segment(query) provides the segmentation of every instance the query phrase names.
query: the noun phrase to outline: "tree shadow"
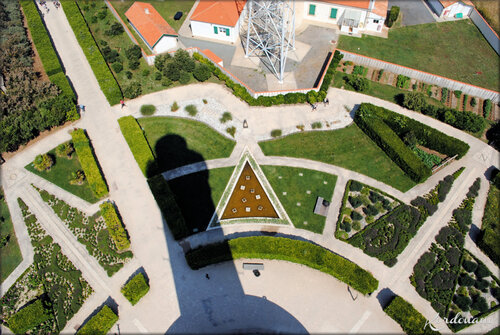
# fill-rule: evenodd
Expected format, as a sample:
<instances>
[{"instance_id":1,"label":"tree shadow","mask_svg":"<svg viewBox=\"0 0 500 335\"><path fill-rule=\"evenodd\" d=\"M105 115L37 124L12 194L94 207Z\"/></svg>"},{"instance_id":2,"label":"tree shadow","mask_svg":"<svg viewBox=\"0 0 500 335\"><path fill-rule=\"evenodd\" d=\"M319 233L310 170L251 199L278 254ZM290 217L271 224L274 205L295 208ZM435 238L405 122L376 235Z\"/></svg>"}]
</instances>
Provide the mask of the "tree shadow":
<instances>
[{"instance_id":1,"label":"tree shadow","mask_svg":"<svg viewBox=\"0 0 500 335\"><path fill-rule=\"evenodd\" d=\"M260 280L250 270L237 270L233 261L228 261L193 271L187 264L184 253L192 248L187 240L175 241L167 225L169 218L163 209L164 232L180 311L180 316L168 329L166 333L182 333L186 334L207 333L308 333L298 320L285 310L265 297L245 294L239 276L251 276L251 280ZM215 205L212 200L209 179L210 171L205 171L171 180L168 183L183 214L189 230L206 228L215 209ZM168 153L160 166L179 166L180 162L190 164L203 158L200 154L188 149L183 138L176 135L167 135L159 141L158 149ZM205 233L208 241L219 241L225 237L222 229L215 229ZM167 157L174 157L176 164L169 163ZM262 271L261 277L267 274ZM177 144L174 148L173 143Z\"/></svg>"}]
</instances>

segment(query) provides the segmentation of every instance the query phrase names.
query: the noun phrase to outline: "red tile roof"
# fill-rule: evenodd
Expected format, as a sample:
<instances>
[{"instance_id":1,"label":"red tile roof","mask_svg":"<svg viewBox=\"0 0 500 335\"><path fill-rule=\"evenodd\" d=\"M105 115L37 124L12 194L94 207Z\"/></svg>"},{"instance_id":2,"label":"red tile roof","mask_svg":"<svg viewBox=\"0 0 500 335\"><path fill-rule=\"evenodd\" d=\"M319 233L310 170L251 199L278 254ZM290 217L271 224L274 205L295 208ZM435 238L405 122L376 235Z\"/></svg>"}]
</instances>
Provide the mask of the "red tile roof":
<instances>
[{"instance_id":1,"label":"red tile roof","mask_svg":"<svg viewBox=\"0 0 500 335\"><path fill-rule=\"evenodd\" d=\"M134 2L134 4L129 8L125 14L127 18L138 31L152 48L164 34L165 35L179 36L175 31L154 8L150 3Z\"/></svg>"},{"instance_id":2,"label":"red tile roof","mask_svg":"<svg viewBox=\"0 0 500 335\"><path fill-rule=\"evenodd\" d=\"M454 4L459 1L455 0L440 0L440 3L444 6L442 7L446 8ZM461 2L462 2L467 5L470 6L474 7L474 4L469 0L461 0Z\"/></svg>"},{"instance_id":3,"label":"red tile roof","mask_svg":"<svg viewBox=\"0 0 500 335\"><path fill-rule=\"evenodd\" d=\"M388 6L388 0L375 0L374 7L372 10L373 13L380 16L385 18L387 16Z\"/></svg>"},{"instance_id":4,"label":"red tile roof","mask_svg":"<svg viewBox=\"0 0 500 335\"><path fill-rule=\"evenodd\" d=\"M350 7L354 7L364 9L369 9L370 1L371 0L320 0L323 2L345 6Z\"/></svg>"},{"instance_id":5,"label":"red tile roof","mask_svg":"<svg viewBox=\"0 0 500 335\"><path fill-rule=\"evenodd\" d=\"M219 64L223 62L223 60L210 50L209 49L205 49L201 51L206 55L206 56L217 64Z\"/></svg>"},{"instance_id":6,"label":"red tile roof","mask_svg":"<svg viewBox=\"0 0 500 335\"><path fill-rule=\"evenodd\" d=\"M200 0L191 17L191 20L234 27L235 26L246 3L246 0L226 0L222 1L208 0Z\"/></svg>"}]
</instances>

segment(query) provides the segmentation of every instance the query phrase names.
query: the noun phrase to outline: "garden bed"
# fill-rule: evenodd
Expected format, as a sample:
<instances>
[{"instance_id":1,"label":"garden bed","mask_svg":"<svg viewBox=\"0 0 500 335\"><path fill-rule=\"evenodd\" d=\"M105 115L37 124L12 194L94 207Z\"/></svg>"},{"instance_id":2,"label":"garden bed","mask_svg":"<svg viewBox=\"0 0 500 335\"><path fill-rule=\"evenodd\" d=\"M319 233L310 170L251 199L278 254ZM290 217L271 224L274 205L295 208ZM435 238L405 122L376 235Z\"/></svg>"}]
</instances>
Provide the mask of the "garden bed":
<instances>
[{"instance_id":1,"label":"garden bed","mask_svg":"<svg viewBox=\"0 0 500 335\"><path fill-rule=\"evenodd\" d=\"M482 220L481 233L478 241L478 245L493 262L499 266L500 266L500 247L499 243L500 239L500 226L499 222L500 204L500 173L497 171L496 177L490 182L487 200Z\"/></svg>"},{"instance_id":2,"label":"garden bed","mask_svg":"<svg viewBox=\"0 0 500 335\"><path fill-rule=\"evenodd\" d=\"M9 209L6 202L2 188L0 186L0 258L1 262L0 273L0 282L4 281L21 262L23 258L21 254L18 242L12 222Z\"/></svg>"}]
</instances>

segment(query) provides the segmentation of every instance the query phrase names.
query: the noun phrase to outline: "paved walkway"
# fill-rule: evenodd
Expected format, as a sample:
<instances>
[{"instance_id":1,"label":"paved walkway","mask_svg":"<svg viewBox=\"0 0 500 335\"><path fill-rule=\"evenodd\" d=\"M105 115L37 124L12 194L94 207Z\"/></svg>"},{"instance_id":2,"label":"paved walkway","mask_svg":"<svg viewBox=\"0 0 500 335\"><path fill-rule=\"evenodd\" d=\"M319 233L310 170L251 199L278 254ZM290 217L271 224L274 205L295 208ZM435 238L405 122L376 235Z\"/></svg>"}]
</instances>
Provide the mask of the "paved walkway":
<instances>
[{"instance_id":1,"label":"paved walkway","mask_svg":"<svg viewBox=\"0 0 500 335\"><path fill-rule=\"evenodd\" d=\"M86 113L74 126L87 129L110 190L109 196L117 205L131 238L134 259L113 277L108 278L101 268L28 184L32 182L47 188L58 197L66 197L70 203L87 212L94 210L91 205L73 198L62 190L41 180L22 168L36 156L69 139L68 126L18 153L2 166L2 183L13 219L26 266L32 258L32 249L15 199L21 195L46 228L96 291L68 324L65 331L73 331L99 306L109 297L117 303L120 319L112 331L131 332L190 332L199 331L216 333L251 329L279 332L356 332L360 331L401 332L399 326L384 314L375 296L386 287L403 296L428 318L436 316L429 303L418 295L408 279L415 262L429 246L438 230L447 224L453 210L462 200L470 184L492 165L498 166L499 153L476 138L433 119L379 99L331 88L328 94L330 105L312 113L308 106L300 105L268 108L250 107L235 97L224 87L213 84L200 84L174 88L135 99L122 111L119 106L110 107L102 93L90 67L70 28L63 11L52 10L44 17L55 45L78 95L79 103L86 105ZM159 104L192 99L195 91L196 98L210 97L227 107L238 119L247 119L250 128L237 132L237 145L229 158L204 162L209 168L234 165L244 148L248 147L260 164L283 165L309 168L339 175L325 229L322 235L290 227L280 227L277 235L305 239L319 244L353 261L372 272L380 282L380 290L370 297L359 297L356 305L349 303L350 296L342 283L317 271L284 262L266 262L266 271L258 280L240 269L241 262L227 263L207 268L211 279L207 280L203 272L190 270L186 264L182 247L172 239L150 190L121 133L117 121L119 117L133 113L144 103ZM344 106L351 108L362 102L371 102L411 117L467 142L472 147L465 157L440 171L426 182L405 193L363 175L338 167L314 161L284 157L265 157L255 140L267 136L272 129L290 127L332 117ZM399 264L389 269L381 262L364 254L361 250L334 238L333 233L342 195L348 179L356 179L383 190L407 202L416 196L428 192L440 179L464 165L466 170L455 183L447 199L424 225L399 258ZM253 235L266 228L260 225L229 226L190 236L183 244L193 247L232 236ZM150 278L151 290L134 308L120 295L119 288L141 266ZM166 179L201 170L203 163L165 172ZM492 326L480 324L467 329L471 332L482 332ZM16 279L12 275L2 288L2 292ZM488 318L498 322L498 312ZM479 206L474 215L475 221L480 212ZM318 303L326 308L318 312ZM484 203L482 194L477 206ZM16 269L15 275L22 273Z\"/></svg>"}]
</instances>

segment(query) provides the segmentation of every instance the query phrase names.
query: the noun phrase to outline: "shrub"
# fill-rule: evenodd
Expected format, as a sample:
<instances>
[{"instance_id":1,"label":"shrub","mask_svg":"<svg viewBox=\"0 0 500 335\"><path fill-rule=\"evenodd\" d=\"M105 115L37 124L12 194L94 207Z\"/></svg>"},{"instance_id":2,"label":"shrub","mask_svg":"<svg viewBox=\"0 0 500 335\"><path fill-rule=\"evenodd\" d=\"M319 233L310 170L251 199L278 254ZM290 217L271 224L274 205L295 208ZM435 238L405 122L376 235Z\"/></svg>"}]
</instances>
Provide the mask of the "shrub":
<instances>
[{"instance_id":1,"label":"shrub","mask_svg":"<svg viewBox=\"0 0 500 335\"><path fill-rule=\"evenodd\" d=\"M461 97L462 93L462 91L460 90L455 90L454 93L455 97L458 99Z\"/></svg>"},{"instance_id":2,"label":"shrub","mask_svg":"<svg viewBox=\"0 0 500 335\"><path fill-rule=\"evenodd\" d=\"M489 308L489 307L485 298L481 296L476 296L478 297L473 300L476 300L472 303L471 308L471 309L480 311L481 313L486 312Z\"/></svg>"},{"instance_id":3,"label":"shrub","mask_svg":"<svg viewBox=\"0 0 500 335\"><path fill-rule=\"evenodd\" d=\"M221 123L225 123L232 120L232 115L231 113L226 111L226 112L223 113L221 118L219 119Z\"/></svg>"},{"instance_id":4,"label":"shrub","mask_svg":"<svg viewBox=\"0 0 500 335\"><path fill-rule=\"evenodd\" d=\"M359 207L362 203L361 199L358 197L349 196L348 200L352 207L355 208Z\"/></svg>"},{"instance_id":5,"label":"shrub","mask_svg":"<svg viewBox=\"0 0 500 335\"><path fill-rule=\"evenodd\" d=\"M178 49L175 53L173 62L179 67L179 69L190 73L194 71L195 67L195 63L193 59L191 57L188 52L182 49Z\"/></svg>"},{"instance_id":6,"label":"shrub","mask_svg":"<svg viewBox=\"0 0 500 335\"><path fill-rule=\"evenodd\" d=\"M363 212L367 215L375 216L380 213L379 212L378 210L375 206L371 205L369 205L363 208Z\"/></svg>"},{"instance_id":7,"label":"shrub","mask_svg":"<svg viewBox=\"0 0 500 335\"><path fill-rule=\"evenodd\" d=\"M402 106L408 109L420 112L424 109L427 103L426 104L425 98L423 94L418 92L410 92L404 94L403 103L402 101Z\"/></svg>"},{"instance_id":8,"label":"shrub","mask_svg":"<svg viewBox=\"0 0 500 335\"><path fill-rule=\"evenodd\" d=\"M144 69L142 72L142 76L145 77L149 76L150 72L150 70L148 69Z\"/></svg>"},{"instance_id":9,"label":"shrub","mask_svg":"<svg viewBox=\"0 0 500 335\"><path fill-rule=\"evenodd\" d=\"M158 81L162 79L162 73L160 72L155 72L154 75L154 79Z\"/></svg>"},{"instance_id":10,"label":"shrub","mask_svg":"<svg viewBox=\"0 0 500 335\"><path fill-rule=\"evenodd\" d=\"M388 259L384 261L384 264L389 267L390 267L394 266L397 262L397 258L390 258L392 259Z\"/></svg>"},{"instance_id":11,"label":"shrub","mask_svg":"<svg viewBox=\"0 0 500 335\"><path fill-rule=\"evenodd\" d=\"M139 273L133 277L129 282L122 287L121 291L124 296L128 299L133 306L149 291L149 286L143 274Z\"/></svg>"},{"instance_id":12,"label":"shrub","mask_svg":"<svg viewBox=\"0 0 500 335\"><path fill-rule=\"evenodd\" d=\"M331 275L340 280L346 283L363 294L367 294L372 292L378 288L378 282L371 274L350 261L333 253L328 250L317 245L302 241L279 237L258 236L256 237L243 237L231 240L208 245L188 251L185 255L188 265L193 269L198 269L208 265L240 258L277 259L298 263L305 265Z\"/></svg>"},{"instance_id":13,"label":"shrub","mask_svg":"<svg viewBox=\"0 0 500 335\"><path fill-rule=\"evenodd\" d=\"M176 101L175 100L171 107L171 111L174 112L175 112L180 108Z\"/></svg>"},{"instance_id":14,"label":"shrub","mask_svg":"<svg viewBox=\"0 0 500 335\"><path fill-rule=\"evenodd\" d=\"M93 152L89 139L83 129L75 129L71 134L73 141L73 145L90 187L95 195L100 198L108 194L108 189L103 175L102 175L96 159Z\"/></svg>"},{"instance_id":15,"label":"shrub","mask_svg":"<svg viewBox=\"0 0 500 335\"><path fill-rule=\"evenodd\" d=\"M360 65L355 65L353 69L352 74L357 75L366 76L368 70L369 69L365 67Z\"/></svg>"},{"instance_id":16,"label":"shrub","mask_svg":"<svg viewBox=\"0 0 500 335\"><path fill-rule=\"evenodd\" d=\"M188 84L191 78L188 72L184 71L181 71L180 74L179 79L179 83L183 85Z\"/></svg>"},{"instance_id":17,"label":"shrub","mask_svg":"<svg viewBox=\"0 0 500 335\"><path fill-rule=\"evenodd\" d=\"M131 71L127 71L126 70L125 75L127 79L131 79L133 75Z\"/></svg>"},{"instance_id":18,"label":"shrub","mask_svg":"<svg viewBox=\"0 0 500 335\"><path fill-rule=\"evenodd\" d=\"M138 60L134 59L135 60L129 60L128 64L129 68L129 69L134 70L138 69L140 65L140 62Z\"/></svg>"},{"instance_id":19,"label":"shrub","mask_svg":"<svg viewBox=\"0 0 500 335\"><path fill-rule=\"evenodd\" d=\"M154 197L162 213L173 236L177 240L189 236L191 233L187 226L173 194L168 184L161 174L148 179L148 183Z\"/></svg>"},{"instance_id":20,"label":"shrub","mask_svg":"<svg viewBox=\"0 0 500 335\"><path fill-rule=\"evenodd\" d=\"M474 287L482 291L488 288L489 286L489 282L487 280L483 279L481 280L476 280L474 284Z\"/></svg>"},{"instance_id":21,"label":"shrub","mask_svg":"<svg viewBox=\"0 0 500 335\"><path fill-rule=\"evenodd\" d=\"M462 265L465 270L470 273L474 272L477 269L478 265L476 262L472 261L464 260L463 264Z\"/></svg>"},{"instance_id":22,"label":"shrub","mask_svg":"<svg viewBox=\"0 0 500 335\"><path fill-rule=\"evenodd\" d=\"M117 62L113 63L111 67L112 67L113 71L117 72L115 73L120 73L123 69L123 65L121 63Z\"/></svg>"},{"instance_id":23,"label":"shrub","mask_svg":"<svg viewBox=\"0 0 500 335\"><path fill-rule=\"evenodd\" d=\"M359 231L361 229L361 225L360 221L353 221L352 224L352 229L356 231Z\"/></svg>"},{"instance_id":24,"label":"shrub","mask_svg":"<svg viewBox=\"0 0 500 335\"><path fill-rule=\"evenodd\" d=\"M441 98L441 102L444 103L447 101L448 97L448 89L446 88L442 88L441 91L442 95Z\"/></svg>"},{"instance_id":25,"label":"shrub","mask_svg":"<svg viewBox=\"0 0 500 335\"><path fill-rule=\"evenodd\" d=\"M352 220L358 221L364 218L363 217L360 213L359 213L355 211L352 211L351 216Z\"/></svg>"},{"instance_id":26,"label":"shrub","mask_svg":"<svg viewBox=\"0 0 500 335\"><path fill-rule=\"evenodd\" d=\"M410 84L410 78L406 76L402 75L398 75L397 78L396 88L397 87L403 89L408 89Z\"/></svg>"},{"instance_id":27,"label":"shrub","mask_svg":"<svg viewBox=\"0 0 500 335\"><path fill-rule=\"evenodd\" d=\"M397 20L399 15L400 9L398 6L392 6L390 9L389 14L387 17L386 23L387 27L391 28L396 20Z\"/></svg>"},{"instance_id":28,"label":"shrub","mask_svg":"<svg viewBox=\"0 0 500 335\"><path fill-rule=\"evenodd\" d=\"M138 45L134 44L125 50L125 54L128 60L133 61L137 61L142 57L142 53L141 49Z\"/></svg>"},{"instance_id":29,"label":"shrub","mask_svg":"<svg viewBox=\"0 0 500 335\"><path fill-rule=\"evenodd\" d=\"M472 305L472 301L469 297L461 295L455 295L453 298L454 303L463 311L468 311L470 308L471 303Z\"/></svg>"},{"instance_id":30,"label":"shrub","mask_svg":"<svg viewBox=\"0 0 500 335\"><path fill-rule=\"evenodd\" d=\"M201 63L197 63L193 72L193 75L198 81L203 82L210 78L211 74L210 68L206 65Z\"/></svg>"},{"instance_id":31,"label":"shrub","mask_svg":"<svg viewBox=\"0 0 500 335\"><path fill-rule=\"evenodd\" d=\"M82 170L78 170L73 172L72 171L70 183L72 185L82 185L86 178L84 173Z\"/></svg>"},{"instance_id":32,"label":"shrub","mask_svg":"<svg viewBox=\"0 0 500 335\"><path fill-rule=\"evenodd\" d=\"M236 127L232 126L227 128L226 127L226 132L232 136L234 138L236 131Z\"/></svg>"},{"instance_id":33,"label":"shrub","mask_svg":"<svg viewBox=\"0 0 500 335\"><path fill-rule=\"evenodd\" d=\"M198 112L198 111L195 105L190 104L190 105L185 106L185 110L187 111L189 115L195 117Z\"/></svg>"},{"instance_id":34,"label":"shrub","mask_svg":"<svg viewBox=\"0 0 500 335\"><path fill-rule=\"evenodd\" d=\"M271 131L271 137L276 138L276 137L280 137L282 134L282 130L280 129L275 129Z\"/></svg>"},{"instance_id":35,"label":"shrub","mask_svg":"<svg viewBox=\"0 0 500 335\"><path fill-rule=\"evenodd\" d=\"M111 328L118 320L118 316L106 305L104 305L99 312L95 315L83 326L78 330L77 335L106 335Z\"/></svg>"},{"instance_id":36,"label":"shrub","mask_svg":"<svg viewBox=\"0 0 500 335\"><path fill-rule=\"evenodd\" d=\"M477 104L476 98L474 97L472 97L470 101L470 103L471 107L475 107Z\"/></svg>"},{"instance_id":37,"label":"shrub","mask_svg":"<svg viewBox=\"0 0 500 335\"><path fill-rule=\"evenodd\" d=\"M142 87L140 82L133 82L135 83L131 83L125 88L124 92L124 96L131 99L135 98L141 95L142 93Z\"/></svg>"},{"instance_id":38,"label":"shrub","mask_svg":"<svg viewBox=\"0 0 500 335\"><path fill-rule=\"evenodd\" d=\"M180 70L179 65L173 62L169 62L164 69L164 70L163 74L168 78L173 81L178 81L180 77Z\"/></svg>"},{"instance_id":39,"label":"shrub","mask_svg":"<svg viewBox=\"0 0 500 335\"><path fill-rule=\"evenodd\" d=\"M105 31L105 35L112 36L116 36L122 34L124 31L123 27L120 23L116 22L110 26L110 29Z\"/></svg>"},{"instance_id":40,"label":"shrub","mask_svg":"<svg viewBox=\"0 0 500 335\"><path fill-rule=\"evenodd\" d=\"M475 280L471 277L468 275L464 274L459 277L458 282L461 286L472 286L475 282Z\"/></svg>"},{"instance_id":41,"label":"shrub","mask_svg":"<svg viewBox=\"0 0 500 335\"><path fill-rule=\"evenodd\" d=\"M313 122L311 125L311 128L314 129L321 129L322 127L322 123L318 121L317 122Z\"/></svg>"},{"instance_id":42,"label":"shrub","mask_svg":"<svg viewBox=\"0 0 500 335\"><path fill-rule=\"evenodd\" d=\"M370 86L369 80L367 78L356 76L350 76L346 75L343 79L348 86L352 87L355 91L362 92L367 91Z\"/></svg>"},{"instance_id":43,"label":"shrub","mask_svg":"<svg viewBox=\"0 0 500 335\"><path fill-rule=\"evenodd\" d=\"M82 48L91 67L102 91L111 105L118 104L122 97L121 91L119 86L107 65L93 37L90 32L86 23L80 11L76 2L71 1L69 2L65 2L63 9L79 43Z\"/></svg>"},{"instance_id":44,"label":"shrub","mask_svg":"<svg viewBox=\"0 0 500 335\"><path fill-rule=\"evenodd\" d=\"M149 177L155 174L157 170L154 156L141 128L133 116L126 116L119 119L118 122L122 133L138 165L145 177Z\"/></svg>"},{"instance_id":45,"label":"shrub","mask_svg":"<svg viewBox=\"0 0 500 335\"><path fill-rule=\"evenodd\" d=\"M469 96L466 94L465 93L463 98L462 105L462 110L465 111L466 111L468 98Z\"/></svg>"},{"instance_id":46,"label":"shrub","mask_svg":"<svg viewBox=\"0 0 500 335\"><path fill-rule=\"evenodd\" d=\"M353 180L352 179L350 186L350 190L355 192L357 191L361 191L363 187L363 186L360 182Z\"/></svg>"},{"instance_id":47,"label":"shrub","mask_svg":"<svg viewBox=\"0 0 500 335\"><path fill-rule=\"evenodd\" d=\"M8 327L16 334L24 334L29 330L42 323L50 319L51 317L49 310L45 307L41 299L37 299L36 301L23 308L13 315L7 320Z\"/></svg>"},{"instance_id":48,"label":"shrub","mask_svg":"<svg viewBox=\"0 0 500 335\"><path fill-rule=\"evenodd\" d=\"M140 111L143 116L150 116L154 114L156 110L156 108L154 105L146 104L141 106Z\"/></svg>"},{"instance_id":49,"label":"shrub","mask_svg":"<svg viewBox=\"0 0 500 335\"><path fill-rule=\"evenodd\" d=\"M479 264L475 272L475 273L478 278L483 278L487 277L491 275L491 273L488 269L483 263L479 263Z\"/></svg>"},{"instance_id":50,"label":"shrub","mask_svg":"<svg viewBox=\"0 0 500 335\"><path fill-rule=\"evenodd\" d=\"M66 142L57 146L56 151L56 155L59 157L66 157L70 158L74 151L74 150L73 146L71 142Z\"/></svg>"},{"instance_id":51,"label":"shrub","mask_svg":"<svg viewBox=\"0 0 500 335\"><path fill-rule=\"evenodd\" d=\"M491 101L492 100L486 99L483 104L483 114L484 118L488 118L490 114L492 109L492 105Z\"/></svg>"},{"instance_id":52,"label":"shrub","mask_svg":"<svg viewBox=\"0 0 500 335\"><path fill-rule=\"evenodd\" d=\"M105 223L110 235L116 246L119 251L122 251L130 247L130 243L122 221L119 216L114 205L109 202L104 202L100 204L101 214L104 219Z\"/></svg>"},{"instance_id":53,"label":"shrub","mask_svg":"<svg viewBox=\"0 0 500 335\"><path fill-rule=\"evenodd\" d=\"M377 81L380 81L383 75L384 71L384 69L380 69L377 76Z\"/></svg>"},{"instance_id":54,"label":"shrub","mask_svg":"<svg viewBox=\"0 0 500 335\"><path fill-rule=\"evenodd\" d=\"M37 155L34 160L33 163L34 167L39 171L43 171L50 170L50 169L54 164L54 160L51 155L47 154L42 154L44 155Z\"/></svg>"}]
</instances>

